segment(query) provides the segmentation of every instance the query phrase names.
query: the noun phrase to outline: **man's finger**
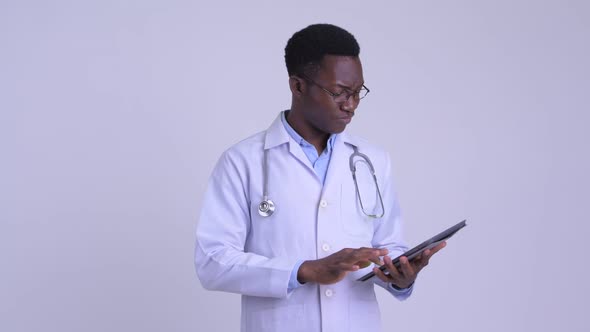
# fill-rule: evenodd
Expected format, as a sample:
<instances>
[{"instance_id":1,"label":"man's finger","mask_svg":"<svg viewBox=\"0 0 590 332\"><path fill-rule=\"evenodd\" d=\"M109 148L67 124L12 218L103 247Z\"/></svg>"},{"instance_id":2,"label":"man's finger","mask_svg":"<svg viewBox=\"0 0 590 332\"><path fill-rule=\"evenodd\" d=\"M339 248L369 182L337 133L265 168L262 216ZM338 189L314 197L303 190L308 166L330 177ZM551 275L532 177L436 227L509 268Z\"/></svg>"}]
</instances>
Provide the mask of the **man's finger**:
<instances>
[{"instance_id":1,"label":"man's finger","mask_svg":"<svg viewBox=\"0 0 590 332\"><path fill-rule=\"evenodd\" d=\"M415 273L415 272L409 261L407 257L406 258L405 256L400 258L400 263L401 269L403 273L406 277L413 277Z\"/></svg>"},{"instance_id":2,"label":"man's finger","mask_svg":"<svg viewBox=\"0 0 590 332\"><path fill-rule=\"evenodd\" d=\"M392 262L392 261L391 257L387 256L383 257L384 265L385 265L391 277L396 278L396 279L401 277L401 271L398 270Z\"/></svg>"},{"instance_id":3,"label":"man's finger","mask_svg":"<svg viewBox=\"0 0 590 332\"><path fill-rule=\"evenodd\" d=\"M356 250L361 253L367 253L373 255L379 256L383 256L388 254L388 249L386 248L373 248L363 247Z\"/></svg>"},{"instance_id":4,"label":"man's finger","mask_svg":"<svg viewBox=\"0 0 590 332\"><path fill-rule=\"evenodd\" d=\"M375 265L380 266L384 264L382 259L378 258L373 259L369 260L375 264Z\"/></svg>"},{"instance_id":5,"label":"man's finger","mask_svg":"<svg viewBox=\"0 0 590 332\"><path fill-rule=\"evenodd\" d=\"M359 265L355 264L351 264L342 262L343 263L338 264L338 269L342 271L346 271L351 272L356 271L359 269Z\"/></svg>"},{"instance_id":6,"label":"man's finger","mask_svg":"<svg viewBox=\"0 0 590 332\"><path fill-rule=\"evenodd\" d=\"M357 264L359 267L359 268L363 269L369 267L371 265L372 261L363 261L361 262L357 262Z\"/></svg>"},{"instance_id":7,"label":"man's finger","mask_svg":"<svg viewBox=\"0 0 590 332\"><path fill-rule=\"evenodd\" d=\"M429 250L430 252L429 257L430 257L435 254L439 251L446 246L446 241L444 241L438 244L438 245L434 247Z\"/></svg>"},{"instance_id":8,"label":"man's finger","mask_svg":"<svg viewBox=\"0 0 590 332\"><path fill-rule=\"evenodd\" d=\"M372 269L374 270L373 271L378 278L383 281L389 283L391 283L392 280L390 276L385 275L385 273L378 268L376 267Z\"/></svg>"},{"instance_id":9,"label":"man's finger","mask_svg":"<svg viewBox=\"0 0 590 332\"><path fill-rule=\"evenodd\" d=\"M431 250L427 249L422 253L421 254L418 259L413 260L411 263L416 269L416 272L418 272L429 263L429 260L432 255L432 254Z\"/></svg>"},{"instance_id":10,"label":"man's finger","mask_svg":"<svg viewBox=\"0 0 590 332\"><path fill-rule=\"evenodd\" d=\"M374 261L379 259L379 257L386 255L388 251L387 249L383 249L367 248L363 247L355 250L345 257L345 260L350 263L356 263L362 261Z\"/></svg>"},{"instance_id":11,"label":"man's finger","mask_svg":"<svg viewBox=\"0 0 590 332\"><path fill-rule=\"evenodd\" d=\"M420 258L417 263L420 267L420 269L425 266L428 265L429 261L430 258L439 251L446 246L446 242L441 242L436 246L430 249L425 250L420 256Z\"/></svg>"},{"instance_id":12,"label":"man's finger","mask_svg":"<svg viewBox=\"0 0 590 332\"><path fill-rule=\"evenodd\" d=\"M358 264L360 268L365 268L369 267L372 263L378 266L379 266L383 265L383 261L379 258L370 258L369 260L356 262L357 266Z\"/></svg>"}]
</instances>

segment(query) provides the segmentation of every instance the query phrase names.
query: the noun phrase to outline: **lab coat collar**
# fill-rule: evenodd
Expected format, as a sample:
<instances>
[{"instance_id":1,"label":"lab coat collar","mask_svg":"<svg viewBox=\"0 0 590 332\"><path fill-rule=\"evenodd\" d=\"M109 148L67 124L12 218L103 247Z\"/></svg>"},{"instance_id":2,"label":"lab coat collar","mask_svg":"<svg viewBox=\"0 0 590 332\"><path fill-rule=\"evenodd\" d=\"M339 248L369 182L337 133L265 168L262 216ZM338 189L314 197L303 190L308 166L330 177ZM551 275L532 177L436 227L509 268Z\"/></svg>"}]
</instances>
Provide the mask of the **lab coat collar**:
<instances>
[{"instance_id":1,"label":"lab coat collar","mask_svg":"<svg viewBox=\"0 0 590 332\"><path fill-rule=\"evenodd\" d=\"M322 196L328 188L337 189L333 184L338 183L342 177L341 169L342 165L348 165L349 149L346 149L345 145L359 146L358 139L343 132L335 136L334 145L327 172L325 181L323 185ZM281 113L277 117L267 130L265 140L264 149L270 149L287 143L290 153L300 162L305 165L309 172L316 175L313 166L301 148L290 136L284 126L281 119Z\"/></svg>"},{"instance_id":2,"label":"lab coat collar","mask_svg":"<svg viewBox=\"0 0 590 332\"><path fill-rule=\"evenodd\" d=\"M288 143L290 138L288 133L284 127L281 120L281 114L280 112L271 125L266 131L264 149L270 149L285 143Z\"/></svg>"},{"instance_id":3,"label":"lab coat collar","mask_svg":"<svg viewBox=\"0 0 590 332\"><path fill-rule=\"evenodd\" d=\"M265 140L264 149L270 149L277 146L289 142L290 137L283 124L281 120L281 114L280 112L271 125L267 130ZM349 144L358 147L359 143L355 137L348 135L345 131L336 136L335 146L341 142Z\"/></svg>"}]
</instances>

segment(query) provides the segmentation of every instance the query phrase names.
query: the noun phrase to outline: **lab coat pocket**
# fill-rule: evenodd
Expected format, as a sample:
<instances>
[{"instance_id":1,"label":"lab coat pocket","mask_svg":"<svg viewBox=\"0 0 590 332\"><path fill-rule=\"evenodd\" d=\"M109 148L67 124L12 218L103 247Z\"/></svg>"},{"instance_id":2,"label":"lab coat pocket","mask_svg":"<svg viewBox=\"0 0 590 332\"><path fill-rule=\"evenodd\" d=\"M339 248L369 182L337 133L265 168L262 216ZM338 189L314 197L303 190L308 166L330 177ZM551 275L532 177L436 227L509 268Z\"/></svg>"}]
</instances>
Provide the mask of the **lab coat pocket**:
<instances>
[{"instance_id":1,"label":"lab coat pocket","mask_svg":"<svg viewBox=\"0 0 590 332\"><path fill-rule=\"evenodd\" d=\"M255 310L247 314L247 326L246 331L255 331L259 332L270 331L299 331L304 332L305 329L303 325L303 305L297 304L298 305L279 306L277 307Z\"/></svg>"},{"instance_id":2,"label":"lab coat pocket","mask_svg":"<svg viewBox=\"0 0 590 332\"><path fill-rule=\"evenodd\" d=\"M373 219L365 215L362 210L358 198L354 184L351 178L350 182L343 183L341 189L341 203L340 211L341 213L340 220L343 231L348 235L353 237L366 243L371 243L373 232ZM366 195L367 197L363 196L363 203L366 211L367 203L374 204L370 199L367 198L371 195ZM359 182L359 190L363 189L365 191L367 186L362 186Z\"/></svg>"},{"instance_id":3,"label":"lab coat pocket","mask_svg":"<svg viewBox=\"0 0 590 332\"><path fill-rule=\"evenodd\" d=\"M353 300L349 301L349 331L352 332L377 331L381 331L381 320L379 307L377 302L374 298L373 300Z\"/></svg>"}]
</instances>

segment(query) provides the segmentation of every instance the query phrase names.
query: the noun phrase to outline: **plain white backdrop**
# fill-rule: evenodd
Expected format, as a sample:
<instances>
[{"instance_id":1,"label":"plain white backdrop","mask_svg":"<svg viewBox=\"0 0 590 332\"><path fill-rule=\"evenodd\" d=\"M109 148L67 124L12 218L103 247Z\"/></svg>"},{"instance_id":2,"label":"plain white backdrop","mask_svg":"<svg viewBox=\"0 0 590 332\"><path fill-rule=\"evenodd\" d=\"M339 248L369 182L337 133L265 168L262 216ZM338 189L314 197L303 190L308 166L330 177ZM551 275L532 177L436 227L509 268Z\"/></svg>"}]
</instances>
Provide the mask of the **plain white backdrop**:
<instances>
[{"instance_id":1,"label":"plain white backdrop","mask_svg":"<svg viewBox=\"0 0 590 332\"><path fill-rule=\"evenodd\" d=\"M590 189L589 111L590 93L590 3L586 1L464 1L303 1L284 3L269 1L0 1L0 331L237 331L239 327L239 295L203 291L193 269L194 234L205 184L219 154L233 143L268 127L278 112L291 105L283 49L292 33L312 23L336 23L353 33L359 40L366 84L371 90L348 129L390 151L410 245L467 217L469 226L453 238L420 276L413 296L403 303L378 290L385 331L589 331L587 300L589 294L586 246Z\"/></svg>"}]
</instances>

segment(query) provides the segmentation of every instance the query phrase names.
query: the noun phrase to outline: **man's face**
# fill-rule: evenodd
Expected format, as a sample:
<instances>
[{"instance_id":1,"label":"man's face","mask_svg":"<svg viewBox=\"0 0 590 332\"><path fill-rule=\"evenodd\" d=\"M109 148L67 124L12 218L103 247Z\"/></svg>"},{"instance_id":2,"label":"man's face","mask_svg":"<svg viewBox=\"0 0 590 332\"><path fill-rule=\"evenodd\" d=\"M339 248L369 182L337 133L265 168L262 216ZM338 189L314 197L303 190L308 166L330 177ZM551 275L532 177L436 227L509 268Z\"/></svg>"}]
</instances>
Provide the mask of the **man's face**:
<instances>
[{"instance_id":1,"label":"man's face","mask_svg":"<svg viewBox=\"0 0 590 332\"><path fill-rule=\"evenodd\" d=\"M350 121L359 103L352 95L347 101L341 102L336 102L330 94L322 89L323 88L337 94L344 92L344 94L349 94L359 90L363 86L364 82L361 63L359 57L326 55L322 61L320 69L315 75L309 78L315 83L305 80L307 87L306 92L302 98L303 104L303 115L306 123L316 131L330 134L342 132Z\"/></svg>"}]
</instances>

